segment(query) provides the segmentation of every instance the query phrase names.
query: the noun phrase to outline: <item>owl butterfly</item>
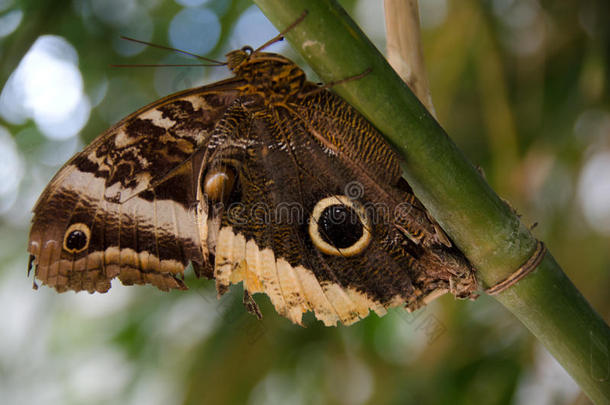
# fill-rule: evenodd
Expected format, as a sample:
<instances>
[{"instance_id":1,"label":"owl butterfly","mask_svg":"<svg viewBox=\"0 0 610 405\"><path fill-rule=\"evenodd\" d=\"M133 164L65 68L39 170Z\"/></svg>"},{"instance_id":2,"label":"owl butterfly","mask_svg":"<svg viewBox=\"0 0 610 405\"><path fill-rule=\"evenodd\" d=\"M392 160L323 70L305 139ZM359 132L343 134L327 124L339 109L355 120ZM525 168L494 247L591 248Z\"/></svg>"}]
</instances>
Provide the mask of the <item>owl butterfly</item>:
<instances>
[{"instance_id":1,"label":"owl butterfly","mask_svg":"<svg viewBox=\"0 0 610 405\"><path fill-rule=\"evenodd\" d=\"M267 293L278 313L301 325L303 312L312 311L325 325L350 324L368 315L371 309L382 316L390 306L404 305L411 310L448 291L461 299L472 295L477 286L473 268L426 210L401 175L398 157L368 120L330 90L309 82L297 64L282 56L245 47L228 53L226 64L235 76L219 82L170 95L133 113L105 132L63 166L41 195L35 207L28 248L37 279L60 292L68 290L106 292L116 276L125 284L151 284L163 290L184 289L183 272L190 262L196 275L214 278L219 296L233 284L243 282L245 304L251 311L259 313L251 294Z\"/></svg>"}]
</instances>

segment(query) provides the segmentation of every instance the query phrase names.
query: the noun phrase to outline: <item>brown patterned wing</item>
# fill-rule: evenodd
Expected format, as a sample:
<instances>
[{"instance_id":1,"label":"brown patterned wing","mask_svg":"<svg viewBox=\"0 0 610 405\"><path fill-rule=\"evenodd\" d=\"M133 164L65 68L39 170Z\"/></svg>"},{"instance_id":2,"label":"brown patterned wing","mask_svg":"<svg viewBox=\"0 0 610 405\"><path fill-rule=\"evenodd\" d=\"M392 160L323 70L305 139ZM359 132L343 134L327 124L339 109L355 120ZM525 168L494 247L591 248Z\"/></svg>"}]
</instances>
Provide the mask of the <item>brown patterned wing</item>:
<instances>
[{"instance_id":1,"label":"brown patterned wing","mask_svg":"<svg viewBox=\"0 0 610 405\"><path fill-rule=\"evenodd\" d=\"M216 123L236 96L236 80L228 80L210 86L178 93L147 106L126 118L100 136L83 151L72 158L57 174L44 191L35 207L28 248L34 265L36 278L59 291L71 290L108 291L112 278L117 277L125 284L152 284L163 290L186 287L179 278L187 264L192 261L196 271L211 276L207 247L201 244L197 213L208 209L197 198L198 180L207 152L206 145Z\"/></svg>"},{"instance_id":2,"label":"brown patterned wing","mask_svg":"<svg viewBox=\"0 0 610 405\"><path fill-rule=\"evenodd\" d=\"M413 309L423 304L427 298L452 289L454 284L466 283L469 294L476 286L471 267L458 250L443 243L425 210L401 178L398 160L376 131L354 110L330 92L315 93L315 108L295 103L282 106L258 105L255 98L234 104L217 127L227 139L209 163L219 166L230 166L232 162L240 162L234 169L238 174L237 184L223 213L216 244L215 276L218 291L222 294L232 284L242 281L248 294L265 292L279 313L300 325L303 312L310 311L327 325L350 324L368 315L371 309L382 316L389 307L404 304Z\"/></svg>"}]
</instances>

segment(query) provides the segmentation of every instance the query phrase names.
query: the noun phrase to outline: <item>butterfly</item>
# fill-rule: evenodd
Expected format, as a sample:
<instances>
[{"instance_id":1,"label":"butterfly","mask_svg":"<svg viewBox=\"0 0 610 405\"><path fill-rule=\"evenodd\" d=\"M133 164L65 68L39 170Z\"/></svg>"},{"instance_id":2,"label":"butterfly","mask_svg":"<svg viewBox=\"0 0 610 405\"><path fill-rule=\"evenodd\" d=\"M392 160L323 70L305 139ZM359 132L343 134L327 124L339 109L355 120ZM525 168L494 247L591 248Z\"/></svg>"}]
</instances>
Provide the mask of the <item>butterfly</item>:
<instances>
[{"instance_id":1,"label":"butterfly","mask_svg":"<svg viewBox=\"0 0 610 405\"><path fill-rule=\"evenodd\" d=\"M388 308L404 304L410 311L449 291L459 298L471 297L477 288L475 270L428 212L401 176L400 159L371 123L327 87L310 82L301 68L284 56L246 47L228 53L226 64L234 76L212 84L172 94L138 110L111 127L70 160L56 174L35 204L28 248L36 279L58 291L106 292L116 277L125 285L151 284L162 290L187 289L182 275L190 263L196 275L214 278L219 297L233 284L243 282L245 307L256 314L261 314L251 295L265 292L279 314L301 325L303 313L310 311L326 325L351 324L373 311L382 316Z\"/></svg>"}]
</instances>

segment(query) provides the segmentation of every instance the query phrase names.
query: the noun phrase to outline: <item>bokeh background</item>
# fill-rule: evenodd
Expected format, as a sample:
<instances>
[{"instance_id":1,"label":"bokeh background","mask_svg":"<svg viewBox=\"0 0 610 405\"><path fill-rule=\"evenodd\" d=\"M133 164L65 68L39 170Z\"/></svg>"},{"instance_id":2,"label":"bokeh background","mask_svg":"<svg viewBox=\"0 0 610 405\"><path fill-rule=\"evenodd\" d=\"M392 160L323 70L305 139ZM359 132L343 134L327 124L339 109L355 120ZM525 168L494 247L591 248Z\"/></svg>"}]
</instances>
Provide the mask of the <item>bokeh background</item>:
<instances>
[{"instance_id":1,"label":"bokeh background","mask_svg":"<svg viewBox=\"0 0 610 405\"><path fill-rule=\"evenodd\" d=\"M573 381L513 316L493 300L484 296L474 302L458 302L446 295L413 315L397 308L381 319L374 315L350 327L325 328L308 315L304 330L275 314L266 297L256 296L265 316L260 322L243 310L239 286L218 301L212 282L187 276L190 291L163 293L151 287L124 287L116 281L108 295L58 294L45 286L33 292L31 279L26 278L26 248L31 208L48 180L71 155L120 118L167 94L228 77L225 67L153 68L111 68L117 63L198 63L177 54L120 40L121 34L221 59L227 51L248 44L257 47L278 32L249 0L0 0L0 404L9 404L425 404L588 404ZM482 168L493 187L514 206L528 224L539 223L534 233L543 239L573 281L607 321L610 315L610 120L608 59L610 55L609 6L607 0L424 0L420 2L425 58L438 119L471 161ZM381 0L341 1L379 48L384 50L384 20ZM301 62L287 43L270 48Z\"/></svg>"}]
</instances>

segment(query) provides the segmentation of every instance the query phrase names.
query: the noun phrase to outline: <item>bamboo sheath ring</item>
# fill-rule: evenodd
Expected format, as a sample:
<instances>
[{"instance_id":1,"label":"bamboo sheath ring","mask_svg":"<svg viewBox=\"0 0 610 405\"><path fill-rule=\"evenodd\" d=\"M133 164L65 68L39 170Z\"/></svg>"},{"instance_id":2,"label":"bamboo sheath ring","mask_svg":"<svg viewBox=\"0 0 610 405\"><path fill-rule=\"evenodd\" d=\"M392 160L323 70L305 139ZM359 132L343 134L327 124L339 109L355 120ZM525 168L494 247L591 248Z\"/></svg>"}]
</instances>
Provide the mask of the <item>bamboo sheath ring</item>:
<instances>
[{"instance_id":1,"label":"bamboo sheath ring","mask_svg":"<svg viewBox=\"0 0 610 405\"><path fill-rule=\"evenodd\" d=\"M536 269L544 257L547 251L546 247L542 241L537 241L536 249L530 258L520 267L504 280L485 290L488 295L496 295L511 287L522 279L535 269Z\"/></svg>"}]
</instances>

